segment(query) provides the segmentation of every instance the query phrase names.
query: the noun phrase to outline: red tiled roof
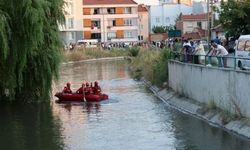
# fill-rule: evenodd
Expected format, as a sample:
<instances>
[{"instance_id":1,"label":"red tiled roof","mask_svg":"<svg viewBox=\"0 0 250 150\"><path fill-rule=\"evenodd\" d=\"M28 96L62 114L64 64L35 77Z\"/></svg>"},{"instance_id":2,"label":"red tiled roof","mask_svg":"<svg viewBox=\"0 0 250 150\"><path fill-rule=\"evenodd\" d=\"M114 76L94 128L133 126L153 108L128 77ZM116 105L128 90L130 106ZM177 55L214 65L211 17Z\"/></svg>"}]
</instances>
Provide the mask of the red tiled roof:
<instances>
[{"instance_id":1,"label":"red tiled roof","mask_svg":"<svg viewBox=\"0 0 250 150\"><path fill-rule=\"evenodd\" d=\"M144 5L140 4L139 6L138 4L138 12L148 12L147 7Z\"/></svg>"},{"instance_id":2,"label":"red tiled roof","mask_svg":"<svg viewBox=\"0 0 250 150\"><path fill-rule=\"evenodd\" d=\"M121 4L138 4L134 1L132 0L83 0L83 5L98 5L103 4L101 5L109 4L113 4L117 5L118 3L118 5Z\"/></svg>"},{"instance_id":3,"label":"red tiled roof","mask_svg":"<svg viewBox=\"0 0 250 150\"><path fill-rule=\"evenodd\" d=\"M212 30L216 32L223 32L224 30L221 24L220 24L216 26L212 29Z\"/></svg>"},{"instance_id":4,"label":"red tiled roof","mask_svg":"<svg viewBox=\"0 0 250 150\"><path fill-rule=\"evenodd\" d=\"M196 28L196 31L199 32L199 33L201 37L205 37L206 35L207 30L202 29L200 28Z\"/></svg>"},{"instance_id":5,"label":"red tiled roof","mask_svg":"<svg viewBox=\"0 0 250 150\"><path fill-rule=\"evenodd\" d=\"M208 18L207 14L206 12L206 14L202 14L192 15L194 14L188 15L182 15L182 21L193 20L207 20L207 16Z\"/></svg>"}]
</instances>

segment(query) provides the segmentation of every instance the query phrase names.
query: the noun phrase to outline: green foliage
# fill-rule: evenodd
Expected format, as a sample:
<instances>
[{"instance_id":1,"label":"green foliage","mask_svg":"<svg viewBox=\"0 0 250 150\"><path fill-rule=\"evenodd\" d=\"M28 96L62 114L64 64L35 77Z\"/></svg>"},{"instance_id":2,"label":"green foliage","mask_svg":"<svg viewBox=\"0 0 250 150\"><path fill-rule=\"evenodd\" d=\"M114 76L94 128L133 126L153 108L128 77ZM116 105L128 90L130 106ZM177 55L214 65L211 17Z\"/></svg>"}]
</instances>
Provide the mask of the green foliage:
<instances>
[{"instance_id":1,"label":"green foliage","mask_svg":"<svg viewBox=\"0 0 250 150\"><path fill-rule=\"evenodd\" d=\"M248 0L230 0L226 1L221 1L221 9L216 10L219 12L220 18L220 22L223 26L225 31L226 31L228 37L236 37L236 38L243 34L249 34L250 32L250 25L249 21L250 17L250 1Z\"/></svg>"},{"instance_id":2,"label":"green foliage","mask_svg":"<svg viewBox=\"0 0 250 150\"><path fill-rule=\"evenodd\" d=\"M132 72L132 76L137 79L139 79L142 77L146 78L145 79L158 86L162 86L164 82L166 82L168 79L168 61L170 57L170 50L168 49L163 49L159 51L153 50L149 50L141 49L137 57L134 59L133 60L131 64Z\"/></svg>"},{"instance_id":3,"label":"green foliage","mask_svg":"<svg viewBox=\"0 0 250 150\"><path fill-rule=\"evenodd\" d=\"M129 48L128 50L130 54L130 56L135 57L137 56L139 52L139 48L135 47L131 47L133 48Z\"/></svg>"},{"instance_id":4,"label":"green foliage","mask_svg":"<svg viewBox=\"0 0 250 150\"><path fill-rule=\"evenodd\" d=\"M48 100L53 78L58 76L58 68L60 60L60 52L61 46L58 28L58 22L62 23L64 21L63 12L63 7L64 3L63 0L9 0L0 2L0 49L0 56L1 60L0 65L0 99L6 98L9 100L27 101L42 100Z\"/></svg>"},{"instance_id":5,"label":"green foliage","mask_svg":"<svg viewBox=\"0 0 250 150\"><path fill-rule=\"evenodd\" d=\"M155 64L153 70L154 68L154 74L158 75L157 76L152 82L154 84L158 86L162 86L162 84L167 81L168 81L168 61L170 58L170 50L168 49L164 49L162 50L161 51L160 58L158 62Z\"/></svg>"},{"instance_id":6,"label":"green foliage","mask_svg":"<svg viewBox=\"0 0 250 150\"><path fill-rule=\"evenodd\" d=\"M166 33L171 30L175 30L175 27L173 26L154 26L152 30L154 33Z\"/></svg>"}]
</instances>

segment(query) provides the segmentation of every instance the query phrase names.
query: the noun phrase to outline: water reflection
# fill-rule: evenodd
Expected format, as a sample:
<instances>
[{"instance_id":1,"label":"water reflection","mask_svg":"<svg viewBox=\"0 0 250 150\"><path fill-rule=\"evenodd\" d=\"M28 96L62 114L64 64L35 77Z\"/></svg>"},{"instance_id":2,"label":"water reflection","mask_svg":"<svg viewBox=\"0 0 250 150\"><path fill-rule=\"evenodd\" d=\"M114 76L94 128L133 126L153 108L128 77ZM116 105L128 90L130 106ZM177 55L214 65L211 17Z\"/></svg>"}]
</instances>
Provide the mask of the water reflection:
<instances>
[{"instance_id":1,"label":"water reflection","mask_svg":"<svg viewBox=\"0 0 250 150\"><path fill-rule=\"evenodd\" d=\"M64 148L63 142L60 130L60 121L56 118L53 117L50 104L46 103L42 104L16 104L18 105L10 104L0 104L0 122L1 126L0 131L0 148L4 150L45 150L43 149L50 150L59 150Z\"/></svg>"},{"instance_id":2,"label":"water reflection","mask_svg":"<svg viewBox=\"0 0 250 150\"><path fill-rule=\"evenodd\" d=\"M182 149L209 150L213 149L214 150L234 150L239 149L244 150L248 150L250 146L250 141L230 134L218 128L214 127L212 127L205 122L201 121L202 120L195 119L192 117L172 110L171 117L173 121L173 125L175 128L175 137L180 140L177 140L175 146L176 144L177 149Z\"/></svg>"},{"instance_id":3,"label":"water reflection","mask_svg":"<svg viewBox=\"0 0 250 150\"><path fill-rule=\"evenodd\" d=\"M86 149L90 150L107 149L115 150L119 149L123 150L130 149L150 149L164 150L168 149L187 150L195 150L246 149L250 146L249 141L238 138L227 133L222 130L212 127L201 121L178 112L168 107L161 101L157 99L149 92L145 88L142 83L135 81L129 77L127 64L123 61L99 61L92 62L73 64L63 66L59 83L56 85L55 90L60 89L68 81L72 82L73 88L77 89L82 81L90 81L99 80L102 87L105 93L109 94L110 99L99 103L75 103L54 105L53 109L55 116L61 119L62 133L64 137L64 143L67 149Z\"/></svg>"},{"instance_id":4,"label":"water reflection","mask_svg":"<svg viewBox=\"0 0 250 150\"><path fill-rule=\"evenodd\" d=\"M54 98L51 104L39 104L35 105L31 104L23 105L0 105L0 148L5 150L28 150L41 150L39 149L54 150L62 149L71 150L97 150L101 149L116 150L135 150L139 149L148 150L225 150L231 150L235 149L246 150L250 148L250 141L236 137L225 132L217 128L214 128L203 122L187 115L177 112L166 105L160 100L156 99L154 95L147 91L143 84L135 81L128 76L128 66L125 61L99 61L83 63L71 64L62 66L60 80L54 85L52 93L61 90L66 82L71 82L74 91L81 86L82 81L93 81L98 80L105 93L109 94L110 100L94 103L86 103L82 102L70 103L56 103Z\"/></svg>"}]
</instances>

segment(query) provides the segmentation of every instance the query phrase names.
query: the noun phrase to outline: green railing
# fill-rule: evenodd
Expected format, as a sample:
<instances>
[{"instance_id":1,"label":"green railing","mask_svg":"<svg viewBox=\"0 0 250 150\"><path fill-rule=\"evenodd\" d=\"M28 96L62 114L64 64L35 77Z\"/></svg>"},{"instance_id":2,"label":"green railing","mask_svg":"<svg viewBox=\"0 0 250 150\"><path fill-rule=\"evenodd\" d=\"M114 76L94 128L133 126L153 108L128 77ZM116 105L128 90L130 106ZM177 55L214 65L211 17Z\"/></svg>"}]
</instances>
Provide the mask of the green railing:
<instances>
[{"instance_id":1,"label":"green railing","mask_svg":"<svg viewBox=\"0 0 250 150\"><path fill-rule=\"evenodd\" d=\"M201 65L212 67L219 67L237 69L246 70L250 70L250 57L249 58L243 57L235 57L234 55L230 56L230 54L226 56L213 56L206 54L206 55L188 54L183 53L179 52L171 51L171 59L173 60L177 60L181 62L187 63L191 63ZM247 61L248 61L249 66L247 65ZM203 61L200 61L201 60Z\"/></svg>"}]
</instances>

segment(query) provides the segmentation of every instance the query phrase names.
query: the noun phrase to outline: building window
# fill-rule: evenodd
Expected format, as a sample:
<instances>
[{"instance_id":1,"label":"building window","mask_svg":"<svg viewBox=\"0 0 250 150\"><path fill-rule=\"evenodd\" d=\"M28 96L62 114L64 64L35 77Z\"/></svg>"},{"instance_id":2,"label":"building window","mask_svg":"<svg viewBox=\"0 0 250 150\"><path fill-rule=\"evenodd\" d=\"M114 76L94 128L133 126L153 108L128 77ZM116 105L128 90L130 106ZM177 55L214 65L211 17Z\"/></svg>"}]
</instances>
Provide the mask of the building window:
<instances>
[{"instance_id":1,"label":"building window","mask_svg":"<svg viewBox=\"0 0 250 150\"><path fill-rule=\"evenodd\" d=\"M132 26L132 19L125 19L124 21L124 25L127 26Z\"/></svg>"},{"instance_id":2,"label":"building window","mask_svg":"<svg viewBox=\"0 0 250 150\"><path fill-rule=\"evenodd\" d=\"M75 33L74 32L70 32L69 35L69 40L74 40L75 36Z\"/></svg>"},{"instance_id":3,"label":"building window","mask_svg":"<svg viewBox=\"0 0 250 150\"><path fill-rule=\"evenodd\" d=\"M143 41L143 36L141 35L139 35L138 38L139 41Z\"/></svg>"},{"instance_id":4,"label":"building window","mask_svg":"<svg viewBox=\"0 0 250 150\"><path fill-rule=\"evenodd\" d=\"M92 33L91 35L91 39L101 39L101 33Z\"/></svg>"},{"instance_id":5,"label":"building window","mask_svg":"<svg viewBox=\"0 0 250 150\"><path fill-rule=\"evenodd\" d=\"M125 31L124 36L126 38L132 38L133 36L132 31Z\"/></svg>"},{"instance_id":6,"label":"building window","mask_svg":"<svg viewBox=\"0 0 250 150\"><path fill-rule=\"evenodd\" d=\"M192 22L187 22L187 26L188 28L192 28L193 26Z\"/></svg>"},{"instance_id":7,"label":"building window","mask_svg":"<svg viewBox=\"0 0 250 150\"><path fill-rule=\"evenodd\" d=\"M100 29L100 21L98 20L95 20L91 21L91 27L92 29L96 28Z\"/></svg>"},{"instance_id":8,"label":"building window","mask_svg":"<svg viewBox=\"0 0 250 150\"><path fill-rule=\"evenodd\" d=\"M115 8L108 8L107 10L108 14L115 14Z\"/></svg>"},{"instance_id":9,"label":"building window","mask_svg":"<svg viewBox=\"0 0 250 150\"><path fill-rule=\"evenodd\" d=\"M74 27L74 19L72 18L68 18L68 29L73 29Z\"/></svg>"},{"instance_id":10,"label":"building window","mask_svg":"<svg viewBox=\"0 0 250 150\"><path fill-rule=\"evenodd\" d=\"M132 11L131 7L127 7L124 9L124 13L127 14L131 14L132 12Z\"/></svg>"},{"instance_id":11,"label":"building window","mask_svg":"<svg viewBox=\"0 0 250 150\"><path fill-rule=\"evenodd\" d=\"M158 17L154 18L156 19L156 23L160 23L160 18Z\"/></svg>"},{"instance_id":12,"label":"building window","mask_svg":"<svg viewBox=\"0 0 250 150\"><path fill-rule=\"evenodd\" d=\"M100 14L100 8L94 8L94 10L93 14Z\"/></svg>"},{"instance_id":13,"label":"building window","mask_svg":"<svg viewBox=\"0 0 250 150\"><path fill-rule=\"evenodd\" d=\"M200 28L202 28L202 23L201 22L197 22L197 26Z\"/></svg>"},{"instance_id":14,"label":"building window","mask_svg":"<svg viewBox=\"0 0 250 150\"><path fill-rule=\"evenodd\" d=\"M110 40L116 38L116 33L114 32L110 32L107 34L108 40Z\"/></svg>"},{"instance_id":15,"label":"building window","mask_svg":"<svg viewBox=\"0 0 250 150\"><path fill-rule=\"evenodd\" d=\"M116 26L116 20L112 20L112 26Z\"/></svg>"}]
</instances>

